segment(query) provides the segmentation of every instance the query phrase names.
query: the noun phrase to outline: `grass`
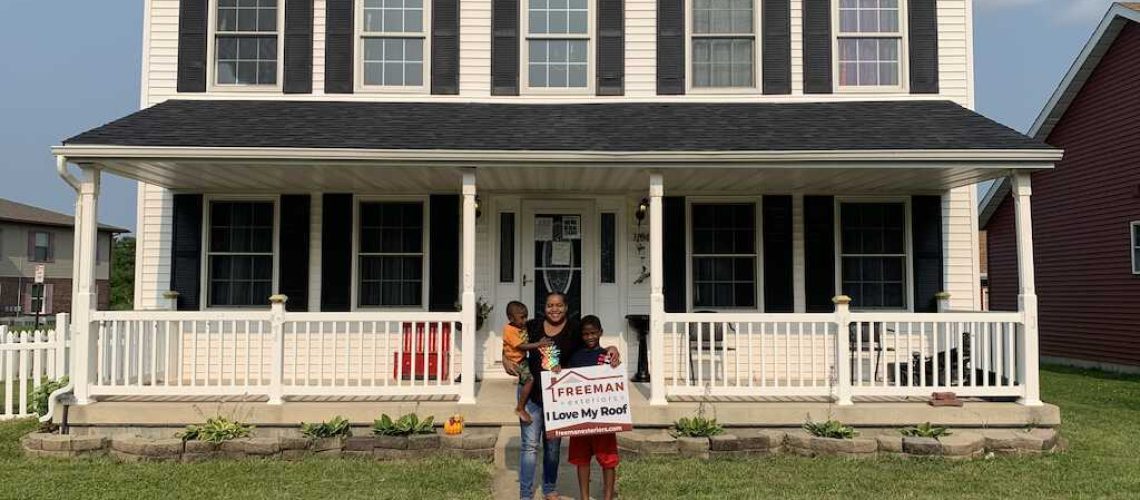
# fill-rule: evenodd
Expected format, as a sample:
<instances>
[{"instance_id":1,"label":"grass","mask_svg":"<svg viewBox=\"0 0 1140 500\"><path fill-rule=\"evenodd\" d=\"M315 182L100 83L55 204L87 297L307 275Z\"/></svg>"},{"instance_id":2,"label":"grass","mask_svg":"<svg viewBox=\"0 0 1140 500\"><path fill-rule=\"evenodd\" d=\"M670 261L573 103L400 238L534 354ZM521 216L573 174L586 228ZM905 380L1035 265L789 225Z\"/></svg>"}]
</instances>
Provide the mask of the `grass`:
<instances>
[{"instance_id":1,"label":"grass","mask_svg":"<svg viewBox=\"0 0 1140 500\"><path fill-rule=\"evenodd\" d=\"M866 462L835 459L784 457L769 459L706 462L676 459L629 461L623 464L619 473L619 489L624 499L693 498L899 498L957 497L969 498L1140 498L1140 393L1140 377L1111 375L1101 372L1047 366L1042 373L1043 399L1062 408L1062 433L1070 442L1070 452L1035 458L1002 458L970 462L888 459Z\"/></svg>"},{"instance_id":2,"label":"grass","mask_svg":"<svg viewBox=\"0 0 1140 500\"><path fill-rule=\"evenodd\" d=\"M301 462L286 462L266 460L220 460L194 464L162 463L136 464L118 464L104 458L75 461L29 460L23 458L18 445L18 437L37 428L33 419L0 423L0 498L26 499L55 498L116 499L120 498L269 499L297 498L380 499L484 499L489 497L492 470L490 465L473 461L443 459L420 462L378 462L366 459L312 459Z\"/></svg>"},{"instance_id":3,"label":"grass","mask_svg":"<svg viewBox=\"0 0 1140 500\"><path fill-rule=\"evenodd\" d=\"M619 491L624 499L697 498L875 498L1138 498L1140 493L1140 378L1048 366L1043 372L1044 399L1062 407L1063 432L1070 442L1070 452L1036 458L1006 458L969 462L887 459L864 462L835 459L785 457L757 460L725 460L710 462L674 459L626 461L619 472ZM24 459L18 450L18 437L36 428L32 420L0 423L0 498L62 498L79 494L83 498L209 498L213 499L350 498L490 498L491 466L467 461L444 460L410 463L315 459L297 463L269 461L216 461L197 464L117 464L105 459L70 462Z\"/></svg>"}]
</instances>

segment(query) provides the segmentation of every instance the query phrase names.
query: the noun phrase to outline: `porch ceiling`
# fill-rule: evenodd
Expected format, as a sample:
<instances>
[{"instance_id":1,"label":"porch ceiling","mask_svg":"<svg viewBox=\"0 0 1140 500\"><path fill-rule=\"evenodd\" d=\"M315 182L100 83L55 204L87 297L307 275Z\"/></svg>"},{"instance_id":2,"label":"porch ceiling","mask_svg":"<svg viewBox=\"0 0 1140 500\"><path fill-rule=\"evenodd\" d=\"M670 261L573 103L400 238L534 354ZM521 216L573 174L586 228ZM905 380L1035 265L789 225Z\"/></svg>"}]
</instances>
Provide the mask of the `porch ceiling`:
<instances>
[{"instance_id":1,"label":"porch ceiling","mask_svg":"<svg viewBox=\"0 0 1140 500\"><path fill-rule=\"evenodd\" d=\"M864 161L847 164L830 163L824 164L805 163L744 165L730 167L684 166L655 167L639 165L598 166L567 165L553 166L476 166L478 190L483 191L545 192L573 191L594 193L639 192L647 189L649 171L663 173L666 189L672 193L778 193L801 192L825 194L904 194L942 191L1007 175L1011 166L958 162L911 163L871 165ZM459 191L462 169L454 166L425 165L397 166L356 162L275 162L132 159L116 158L97 162L106 172L177 191L227 193L333 192L412 193Z\"/></svg>"}]
</instances>

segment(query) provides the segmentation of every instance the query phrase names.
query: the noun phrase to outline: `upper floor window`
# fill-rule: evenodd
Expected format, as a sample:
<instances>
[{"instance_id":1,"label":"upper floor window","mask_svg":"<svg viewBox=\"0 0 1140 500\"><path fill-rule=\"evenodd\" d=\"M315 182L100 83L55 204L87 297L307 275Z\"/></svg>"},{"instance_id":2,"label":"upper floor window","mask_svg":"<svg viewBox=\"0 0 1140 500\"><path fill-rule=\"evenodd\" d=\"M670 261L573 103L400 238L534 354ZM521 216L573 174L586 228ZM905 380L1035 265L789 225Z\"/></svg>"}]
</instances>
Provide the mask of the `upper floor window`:
<instances>
[{"instance_id":1,"label":"upper floor window","mask_svg":"<svg viewBox=\"0 0 1140 500\"><path fill-rule=\"evenodd\" d=\"M216 0L216 13L214 26L215 54L215 83L219 85L277 85L279 78L280 17L283 12L278 5L279 0Z\"/></svg>"},{"instance_id":2,"label":"upper floor window","mask_svg":"<svg viewBox=\"0 0 1140 500\"><path fill-rule=\"evenodd\" d=\"M841 285L842 293L851 297L853 306L862 309L907 309L906 290L906 268L908 259L906 239L906 209L904 203L859 203L840 204L840 229Z\"/></svg>"},{"instance_id":3,"label":"upper floor window","mask_svg":"<svg viewBox=\"0 0 1140 500\"><path fill-rule=\"evenodd\" d=\"M273 294L275 241L274 234L275 209L273 201L212 201L209 205L207 300L208 306L235 307L267 306L269 297Z\"/></svg>"},{"instance_id":4,"label":"upper floor window","mask_svg":"<svg viewBox=\"0 0 1140 500\"><path fill-rule=\"evenodd\" d=\"M363 0L363 20L361 24L362 62L363 68L361 82L364 87L401 87L410 88L423 87L426 79L427 65L425 61L427 39L428 13L424 0Z\"/></svg>"},{"instance_id":5,"label":"upper floor window","mask_svg":"<svg viewBox=\"0 0 1140 500\"><path fill-rule=\"evenodd\" d=\"M901 54L903 43L900 0L840 0L838 13L839 25L837 36L839 83L840 87L900 87L902 62Z\"/></svg>"},{"instance_id":6,"label":"upper floor window","mask_svg":"<svg viewBox=\"0 0 1140 500\"><path fill-rule=\"evenodd\" d=\"M756 57L755 10L753 0L691 0L691 81L694 88L723 88L727 87L746 88L755 87Z\"/></svg>"},{"instance_id":7,"label":"upper floor window","mask_svg":"<svg viewBox=\"0 0 1140 500\"><path fill-rule=\"evenodd\" d=\"M716 309L757 308L757 266L758 258L756 205L752 203L694 203L691 208L692 230L691 235L692 303L693 309Z\"/></svg>"},{"instance_id":8,"label":"upper floor window","mask_svg":"<svg viewBox=\"0 0 1140 500\"><path fill-rule=\"evenodd\" d=\"M538 89L574 89L585 90L590 87L590 51L592 27L590 21L591 0L527 0L525 55L526 67L526 87Z\"/></svg>"},{"instance_id":9,"label":"upper floor window","mask_svg":"<svg viewBox=\"0 0 1140 500\"><path fill-rule=\"evenodd\" d=\"M1135 221L1131 223L1132 257L1132 268L1133 274L1140 274L1140 221Z\"/></svg>"},{"instance_id":10,"label":"upper floor window","mask_svg":"<svg viewBox=\"0 0 1140 500\"><path fill-rule=\"evenodd\" d=\"M30 262L37 262L44 263L54 261L54 250L53 246L54 240L52 233L44 231L29 231L28 258Z\"/></svg>"}]
</instances>

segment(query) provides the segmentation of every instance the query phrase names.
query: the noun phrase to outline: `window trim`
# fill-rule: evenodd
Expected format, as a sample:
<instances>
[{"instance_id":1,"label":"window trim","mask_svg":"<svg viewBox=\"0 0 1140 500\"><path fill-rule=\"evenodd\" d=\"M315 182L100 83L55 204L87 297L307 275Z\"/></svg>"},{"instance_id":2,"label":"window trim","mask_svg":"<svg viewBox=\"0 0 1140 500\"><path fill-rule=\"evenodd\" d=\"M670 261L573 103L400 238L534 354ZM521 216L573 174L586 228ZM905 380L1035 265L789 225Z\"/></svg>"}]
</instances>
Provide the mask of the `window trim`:
<instances>
[{"instance_id":1,"label":"window trim","mask_svg":"<svg viewBox=\"0 0 1140 500\"><path fill-rule=\"evenodd\" d=\"M529 7L531 0L520 0L520 12L519 51L520 95L592 95L596 94L597 35L597 0L587 0L587 34L530 34L529 29ZM586 87L531 87L529 80L529 43L531 39L538 40L585 40L587 44L587 64Z\"/></svg>"},{"instance_id":2,"label":"window trim","mask_svg":"<svg viewBox=\"0 0 1140 500\"><path fill-rule=\"evenodd\" d=\"M365 54L365 40L372 38L417 38L417 34L413 32L364 32L364 20L365 2L361 0L356 0L354 7L354 87L357 93L372 94L386 93L407 94L429 94L431 86L431 66L432 18L433 0L423 0L422 38L423 42L423 74L420 86L370 85L365 83L364 76Z\"/></svg>"},{"instance_id":3,"label":"window trim","mask_svg":"<svg viewBox=\"0 0 1140 500\"><path fill-rule=\"evenodd\" d=\"M271 293L275 295L279 293L279 267L280 251L279 247L280 231L280 195L214 195L208 194L203 196L202 232L201 239L202 257L200 265L200 279L199 302L201 310L236 311L254 310L262 308L269 309L270 303L267 296L264 306L214 306L210 304L209 297L210 275L210 236L212 227L210 209L212 202L271 202L273 206L273 256Z\"/></svg>"},{"instance_id":4,"label":"window trim","mask_svg":"<svg viewBox=\"0 0 1140 500\"><path fill-rule=\"evenodd\" d=\"M430 256L430 198L426 195L359 195L353 197L352 229L352 247L350 311L426 312L429 308L429 296L431 279ZM360 272L359 268L360 252L360 208L362 204L379 202L420 202L423 208L422 253L422 267L423 285L421 291L421 303L419 307L410 306L361 306L359 300Z\"/></svg>"},{"instance_id":5,"label":"window trim","mask_svg":"<svg viewBox=\"0 0 1140 500\"><path fill-rule=\"evenodd\" d=\"M764 306L765 300L763 283L764 279L763 226L763 216L762 197L754 196L685 196L685 205L686 310L690 312L694 311L694 276L692 263L694 258L692 236L694 228L692 217L692 211L693 205L719 205L752 203L755 211L755 226L754 231L755 259L754 294L757 304L753 307L717 308L710 307L700 309L719 313L764 312ZM749 256L752 254L745 254L739 256Z\"/></svg>"},{"instance_id":6,"label":"window trim","mask_svg":"<svg viewBox=\"0 0 1140 500\"><path fill-rule=\"evenodd\" d=\"M27 231L29 242L28 248L32 251L27 256L27 261L33 263L54 263L55 259L54 236L52 232L48 230L43 230L34 229ZM39 234L45 234L47 241L47 254L45 259L41 260L37 259L35 255L35 250L36 246L35 237Z\"/></svg>"},{"instance_id":7,"label":"window trim","mask_svg":"<svg viewBox=\"0 0 1140 500\"><path fill-rule=\"evenodd\" d=\"M899 32L887 35L880 33L851 33L845 34L840 32L840 1L832 1L832 35L831 33L833 89L834 93L863 94L909 93L909 16L907 0L898 0L899 24ZM841 38L863 39L878 38L899 39L898 85L890 86L874 86L842 85L840 78L840 63L839 42Z\"/></svg>"},{"instance_id":8,"label":"window trim","mask_svg":"<svg viewBox=\"0 0 1140 500\"><path fill-rule=\"evenodd\" d=\"M903 297L906 305L902 308L864 308L852 301L851 311L886 312L914 312L914 277L913 222L911 200L910 196L836 196L834 203L834 252L835 288L837 295L842 293L843 273L842 262L843 258L842 249L842 227L841 210L843 204L882 204L886 203L903 204L904 210L904 242L905 260Z\"/></svg>"},{"instance_id":9,"label":"window trim","mask_svg":"<svg viewBox=\"0 0 1140 500\"><path fill-rule=\"evenodd\" d=\"M686 92L690 94L728 94L749 95L762 93L762 27L763 17L762 0L752 0L753 14L753 31L751 35L753 39L753 85L749 87L698 87L694 85L692 47L694 38L744 38L745 34L694 34L693 29L694 16L693 11L693 0L684 0L685 32L685 78Z\"/></svg>"},{"instance_id":10,"label":"window trim","mask_svg":"<svg viewBox=\"0 0 1140 500\"><path fill-rule=\"evenodd\" d=\"M1135 275L1140 276L1140 260L1137 253L1140 249L1140 245L1137 244L1140 237L1140 220L1130 222L1130 240L1129 242L1132 266L1132 274Z\"/></svg>"},{"instance_id":11,"label":"window trim","mask_svg":"<svg viewBox=\"0 0 1140 500\"><path fill-rule=\"evenodd\" d=\"M217 23L219 0L208 0L206 61L206 71L207 91L212 92L233 92L238 93L283 91L284 69L285 17L285 6L286 0L277 0L277 68L276 83L272 85L266 84L223 84L217 83L217 67L216 50L218 34L217 29ZM226 32L231 35L252 34L248 32Z\"/></svg>"}]
</instances>

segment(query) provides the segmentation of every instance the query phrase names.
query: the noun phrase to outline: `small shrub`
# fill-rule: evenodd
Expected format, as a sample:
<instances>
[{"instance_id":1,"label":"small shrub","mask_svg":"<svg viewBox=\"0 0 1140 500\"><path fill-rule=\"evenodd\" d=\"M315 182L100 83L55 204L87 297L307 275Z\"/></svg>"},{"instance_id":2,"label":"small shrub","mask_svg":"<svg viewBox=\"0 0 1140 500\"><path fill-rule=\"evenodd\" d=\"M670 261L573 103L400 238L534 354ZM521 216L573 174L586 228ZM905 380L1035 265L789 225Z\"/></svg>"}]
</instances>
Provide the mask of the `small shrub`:
<instances>
[{"instance_id":1,"label":"small shrub","mask_svg":"<svg viewBox=\"0 0 1140 500\"><path fill-rule=\"evenodd\" d=\"M719 424L715 418L707 418L699 415L691 418L687 417L683 417L675 422L670 432L674 437L709 437L718 435L724 432L723 426Z\"/></svg>"},{"instance_id":2,"label":"small shrub","mask_svg":"<svg viewBox=\"0 0 1140 500\"><path fill-rule=\"evenodd\" d=\"M351 433L350 425L348 420L340 416L336 416L329 421L318 423L301 423L301 431L304 436L317 439L326 438L348 437Z\"/></svg>"},{"instance_id":3,"label":"small shrub","mask_svg":"<svg viewBox=\"0 0 1140 500\"><path fill-rule=\"evenodd\" d=\"M204 441L216 444L235 439L248 437L254 426L221 416L208 418L204 424L189 425L183 432L177 435L184 441Z\"/></svg>"},{"instance_id":4,"label":"small shrub","mask_svg":"<svg viewBox=\"0 0 1140 500\"><path fill-rule=\"evenodd\" d=\"M927 422L916 426L905 428L900 430L900 433L905 436L912 437L938 438L944 436L948 436L952 434L946 427L934 426L929 422Z\"/></svg>"},{"instance_id":5,"label":"small shrub","mask_svg":"<svg viewBox=\"0 0 1140 500\"><path fill-rule=\"evenodd\" d=\"M41 417L45 415L49 409L48 400L51 394L55 391L65 386L69 383L69 377L65 376L58 379L52 380L48 380L39 386L35 388L29 396L29 410Z\"/></svg>"},{"instance_id":6,"label":"small shrub","mask_svg":"<svg viewBox=\"0 0 1140 500\"><path fill-rule=\"evenodd\" d=\"M388 415L384 414L374 422L373 429L373 434L377 435L394 436L405 436L415 434L425 434L433 432L434 417L429 416L421 420L417 415L411 413L402 416L395 420L391 419Z\"/></svg>"},{"instance_id":7,"label":"small shrub","mask_svg":"<svg viewBox=\"0 0 1140 500\"><path fill-rule=\"evenodd\" d=\"M834 420L828 420L824 422L814 422L809 420L803 424L802 428L810 434L817 437L836 439L852 439L858 435L858 432L852 427L845 425L838 421Z\"/></svg>"}]
</instances>

